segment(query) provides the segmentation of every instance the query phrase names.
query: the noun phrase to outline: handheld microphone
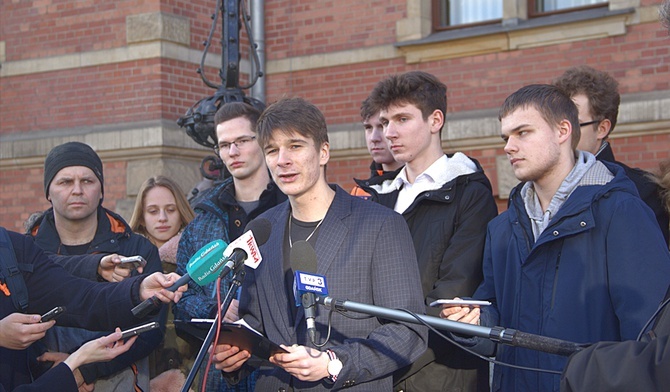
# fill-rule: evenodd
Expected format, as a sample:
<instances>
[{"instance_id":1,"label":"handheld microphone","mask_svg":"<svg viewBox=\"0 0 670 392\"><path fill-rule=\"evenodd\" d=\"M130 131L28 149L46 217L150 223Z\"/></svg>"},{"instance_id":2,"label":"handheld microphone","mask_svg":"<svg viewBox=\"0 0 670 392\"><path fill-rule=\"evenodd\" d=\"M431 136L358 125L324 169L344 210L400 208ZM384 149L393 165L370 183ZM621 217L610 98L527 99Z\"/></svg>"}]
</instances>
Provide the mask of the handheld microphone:
<instances>
[{"instance_id":1,"label":"handheld microphone","mask_svg":"<svg viewBox=\"0 0 670 392\"><path fill-rule=\"evenodd\" d=\"M216 272L227 259L223 254L227 243L220 239L210 242L204 246L189 259L186 268L187 272L166 290L173 292L183 285L192 280L198 285L203 286L215 280L219 276ZM149 313L161 305L161 302L155 295L139 304L130 311L137 317L142 318L146 317Z\"/></svg>"},{"instance_id":2,"label":"handheld microphone","mask_svg":"<svg viewBox=\"0 0 670 392\"><path fill-rule=\"evenodd\" d=\"M251 268L256 269L262 260L262 258L259 250L259 246L264 244L269 239L271 228L270 222L266 219L261 218L253 220L247 224L245 233L229 244L223 253L226 258L226 262L220 274L223 277L232 270L235 270L243 264Z\"/></svg>"},{"instance_id":3,"label":"handheld microphone","mask_svg":"<svg viewBox=\"0 0 670 392\"><path fill-rule=\"evenodd\" d=\"M294 285L296 300L296 306L303 304L308 334L313 344L316 344L316 328L315 324L316 312L316 302L315 293L319 295L327 295L328 293L326 280L324 276L316 275L317 265L317 257L314 248L306 241L296 241L291 248L290 256L291 266L294 272Z\"/></svg>"},{"instance_id":4,"label":"handheld microphone","mask_svg":"<svg viewBox=\"0 0 670 392\"><path fill-rule=\"evenodd\" d=\"M214 281L220 276L224 276L243 262L255 269L261 261L257 243L261 245L267 241L270 233L271 225L267 219L257 219L248 224L246 233L226 247L226 243L222 240L214 240L203 247L187 262L187 273L166 290L173 292L183 285L192 280L198 285L203 286ZM135 307L131 311L136 317L143 318L161 305L161 302L155 295ZM253 257L247 262L247 253ZM254 233L256 233L258 241L254 241ZM216 272L224 265L220 273Z\"/></svg>"}]
</instances>

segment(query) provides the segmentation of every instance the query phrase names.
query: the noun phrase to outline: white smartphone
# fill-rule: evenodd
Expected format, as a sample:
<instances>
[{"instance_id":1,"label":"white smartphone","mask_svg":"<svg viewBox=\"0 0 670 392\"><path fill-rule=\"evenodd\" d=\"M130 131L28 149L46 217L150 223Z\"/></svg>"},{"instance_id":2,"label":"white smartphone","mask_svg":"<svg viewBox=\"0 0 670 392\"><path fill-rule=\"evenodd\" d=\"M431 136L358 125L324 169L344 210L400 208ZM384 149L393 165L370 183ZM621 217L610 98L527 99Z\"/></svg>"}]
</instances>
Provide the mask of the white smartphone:
<instances>
[{"instance_id":1,"label":"white smartphone","mask_svg":"<svg viewBox=\"0 0 670 392\"><path fill-rule=\"evenodd\" d=\"M159 328L159 324L156 322L151 322L146 324L134 327L127 330L121 332L122 334L122 339L126 339L144 332Z\"/></svg>"},{"instance_id":2,"label":"white smartphone","mask_svg":"<svg viewBox=\"0 0 670 392\"><path fill-rule=\"evenodd\" d=\"M137 256L123 257L121 258L121 262L120 266L125 268L136 269L140 267L144 267L147 262L142 256L138 255Z\"/></svg>"},{"instance_id":3,"label":"white smartphone","mask_svg":"<svg viewBox=\"0 0 670 392\"><path fill-rule=\"evenodd\" d=\"M484 306L491 305L491 302L482 300L478 300L448 299L438 299L438 300L431 302L430 305L432 307L443 305L454 306Z\"/></svg>"}]
</instances>

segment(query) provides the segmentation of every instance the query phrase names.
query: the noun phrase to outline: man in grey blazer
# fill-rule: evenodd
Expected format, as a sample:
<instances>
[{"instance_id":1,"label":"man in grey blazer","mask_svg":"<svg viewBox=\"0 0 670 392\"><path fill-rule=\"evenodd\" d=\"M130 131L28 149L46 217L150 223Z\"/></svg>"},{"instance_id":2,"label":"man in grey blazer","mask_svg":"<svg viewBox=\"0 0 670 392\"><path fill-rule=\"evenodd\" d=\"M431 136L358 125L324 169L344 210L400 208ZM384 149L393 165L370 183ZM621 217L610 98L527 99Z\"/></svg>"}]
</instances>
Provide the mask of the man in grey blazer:
<instances>
[{"instance_id":1,"label":"man in grey blazer","mask_svg":"<svg viewBox=\"0 0 670 392\"><path fill-rule=\"evenodd\" d=\"M272 230L269 240L260 248L263 260L256 270L249 270L242 288L239 312L246 322L273 341L282 344L288 353L274 354L270 360L277 367L261 368L256 389L260 391L321 390L334 390L346 387L352 390L391 391L393 371L411 363L423 353L426 347L427 329L422 326L391 321L358 314L351 318L319 308L316 315L317 343L324 343L330 327L330 338L318 349L308 336L303 309L295 306L290 251L296 241L308 241L317 253L317 274L327 277L329 296L390 308L402 308L418 313L424 313L423 296L411 237L403 217L387 208L352 196L339 187L329 185L325 178L325 168L329 158L329 145L325 119L317 107L299 98L282 99L268 107L257 123L257 135L273 179L289 200L259 216L272 222ZM214 349L214 361L229 383L236 383L250 371L249 352L222 343Z\"/></svg>"}]
</instances>

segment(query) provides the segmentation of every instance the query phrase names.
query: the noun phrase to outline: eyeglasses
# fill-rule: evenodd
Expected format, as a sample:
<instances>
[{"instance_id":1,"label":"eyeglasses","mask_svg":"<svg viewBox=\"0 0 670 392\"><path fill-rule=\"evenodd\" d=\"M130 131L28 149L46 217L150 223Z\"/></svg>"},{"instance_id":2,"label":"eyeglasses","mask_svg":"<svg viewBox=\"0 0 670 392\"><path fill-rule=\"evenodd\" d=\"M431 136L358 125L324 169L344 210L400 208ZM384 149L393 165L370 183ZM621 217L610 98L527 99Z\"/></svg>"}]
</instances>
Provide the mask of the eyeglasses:
<instances>
[{"instance_id":1,"label":"eyeglasses","mask_svg":"<svg viewBox=\"0 0 670 392\"><path fill-rule=\"evenodd\" d=\"M240 149L244 149L245 147L249 147L251 142L256 139L256 136L243 136L231 142L220 142L215 148L215 150L218 154L221 150L225 151L229 151L231 145L235 145L236 148Z\"/></svg>"},{"instance_id":2,"label":"eyeglasses","mask_svg":"<svg viewBox=\"0 0 670 392\"><path fill-rule=\"evenodd\" d=\"M594 120L590 121L578 124L580 125L580 127L584 127L590 125L599 123L603 120Z\"/></svg>"}]
</instances>

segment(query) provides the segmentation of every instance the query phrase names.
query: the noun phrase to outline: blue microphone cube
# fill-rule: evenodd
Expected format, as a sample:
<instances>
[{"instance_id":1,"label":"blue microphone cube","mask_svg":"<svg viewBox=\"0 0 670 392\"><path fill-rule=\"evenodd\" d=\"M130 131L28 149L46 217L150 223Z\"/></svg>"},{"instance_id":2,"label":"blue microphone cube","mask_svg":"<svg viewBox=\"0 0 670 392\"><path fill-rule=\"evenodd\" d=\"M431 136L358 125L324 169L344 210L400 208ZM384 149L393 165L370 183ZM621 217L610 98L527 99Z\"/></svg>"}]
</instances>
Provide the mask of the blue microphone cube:
<instances>
[{"instance_id":1,"label":"blue microphone cube","mask_svg":"<svg viewBox=\"0 0 670 392\"><path fill-rule=\"evenodd\" d=\"M328 295L327 283L325 276L299 271L295 271L294 276L294 289L296 302L296 306L301 306L301 295L307 293L312 293L315 295L324 296Z\"/></svg>"}]
</instances>

